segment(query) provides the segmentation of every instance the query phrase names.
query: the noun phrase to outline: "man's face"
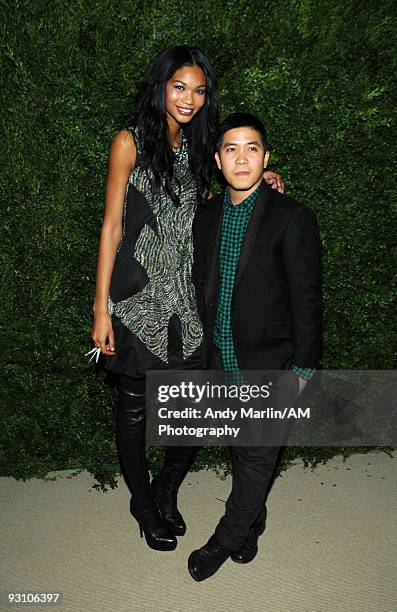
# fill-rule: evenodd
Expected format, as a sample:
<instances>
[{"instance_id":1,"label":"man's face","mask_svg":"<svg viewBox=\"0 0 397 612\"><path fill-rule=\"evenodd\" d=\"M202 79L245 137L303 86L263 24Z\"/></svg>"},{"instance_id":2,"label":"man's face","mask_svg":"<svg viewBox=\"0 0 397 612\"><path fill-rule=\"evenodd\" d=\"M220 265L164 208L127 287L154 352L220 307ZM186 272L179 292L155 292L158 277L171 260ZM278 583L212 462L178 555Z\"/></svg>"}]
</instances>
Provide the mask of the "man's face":
<instances>
[{"instance_id":1,"label":"man's face","mask_svg":"<svg viewBox=\"0 0 397 612\"><path fill-rule=\"evenodd\" d=\"M225 132L219 151L215 155L216 162L228 183L233 189L238 190L246 191L250 189L261 180L264 169L267 165L269 157L269 151L265 151L260 134L257 130L249 127L238 127Z\"/></svg>"}]
</instances>

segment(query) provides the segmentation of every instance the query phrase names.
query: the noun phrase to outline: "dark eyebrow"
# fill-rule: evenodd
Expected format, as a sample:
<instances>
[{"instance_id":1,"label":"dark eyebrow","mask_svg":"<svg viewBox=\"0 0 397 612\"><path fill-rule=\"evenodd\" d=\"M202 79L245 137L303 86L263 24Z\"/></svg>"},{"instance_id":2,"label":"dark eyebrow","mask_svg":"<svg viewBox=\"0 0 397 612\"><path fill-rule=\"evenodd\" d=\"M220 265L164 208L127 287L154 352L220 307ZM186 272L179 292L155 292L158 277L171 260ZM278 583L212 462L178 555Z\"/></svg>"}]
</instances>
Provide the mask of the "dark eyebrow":
<instances>
[{"instance_id":1,"label":"dark eyebrow","mask_svg":"<svg viewBox=\"0 0 397 612\"><path fill-rule=\"evenodd\" d=\"M236 146L237 143L231 142L226 142L222 144L222 147L232 146ZM257 141L252 141L243 144L251 145L255 145L260 146L260 143Z\"/></svg>"},{"instance_id":2,"label":"dark eyebrow","mask_svg":"<svg viewBox=\"0 0 397 612\"><path fill-rule=\"evenodd\" d=\"M187 87L187 85L184 81L176 79L177 80L172 81L173 83L177 83L177 82L182 84ZM195 87L196 89L201 88L205 88L206 86L206 84L201 84L203 85L199 85Z\"/></svg>"}]
</instances>

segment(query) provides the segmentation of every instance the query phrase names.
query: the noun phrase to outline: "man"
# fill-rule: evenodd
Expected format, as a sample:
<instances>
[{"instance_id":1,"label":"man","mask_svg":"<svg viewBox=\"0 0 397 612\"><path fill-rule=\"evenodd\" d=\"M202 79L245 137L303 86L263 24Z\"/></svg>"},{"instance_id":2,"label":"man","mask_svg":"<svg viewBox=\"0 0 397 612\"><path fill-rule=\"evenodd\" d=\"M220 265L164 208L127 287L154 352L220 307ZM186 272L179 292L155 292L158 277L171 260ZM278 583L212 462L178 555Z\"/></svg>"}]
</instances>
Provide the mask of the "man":
<instances>
[{"instance_id":1,"label":"man","mask_svg":"<svg viewBox=\"0 0 397 612\"><path fill-rule=\"evenodd\" d=\"M310 209L268 187L262 179L269 157L265 127L256 117L242 112L230 116L222 122L215 159L228 185L224 194L202 205L195 220L195 256L194 275L200 312L204 325L208 349L208 368L235 372L246 370L287 370L284 377L292 387L294 396L300 393L320 363L322 346L321 246L316 218ZM247 563L256 556L258 537L265 530L266 512L265 503L281 446L233 447L233 484L224 515L206 545L190 554L188 565L192 577L199 582L214 574L230 556L234 562Z\"/></svg>"}]
</instances>

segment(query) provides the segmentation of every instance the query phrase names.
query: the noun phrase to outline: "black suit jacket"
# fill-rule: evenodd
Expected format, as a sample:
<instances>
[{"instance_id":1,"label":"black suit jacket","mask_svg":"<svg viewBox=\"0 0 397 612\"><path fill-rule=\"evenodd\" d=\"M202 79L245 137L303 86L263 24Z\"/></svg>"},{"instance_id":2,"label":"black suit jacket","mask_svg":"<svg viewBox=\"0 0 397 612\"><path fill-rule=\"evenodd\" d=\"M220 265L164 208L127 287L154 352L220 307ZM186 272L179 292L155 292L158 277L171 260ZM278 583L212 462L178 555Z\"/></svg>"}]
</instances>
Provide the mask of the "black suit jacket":
<instances>
[{"instance_id":1,"label":"black suit jacket","mask_svg":"<svg viewBox=\"0 0 397 612\"><path fill-rule=\"evenodd\" d=\"M272 189L263 181L251 216L241 250L235 281L231 306L231 319L235 351L240 368L247 370L277 370L290 368L292 364L302 367L318 368L322 354L322 292L321 247L318 225L314 213L308 208ZM221 227L223 214L223 195L202 203L198 209L194 222L194 254L193 279L196 289L200 315L204 328L208 349L207 365L211 362L213 328L217 309L219 289L219 256Z\"/></svg>"}]
</instances>

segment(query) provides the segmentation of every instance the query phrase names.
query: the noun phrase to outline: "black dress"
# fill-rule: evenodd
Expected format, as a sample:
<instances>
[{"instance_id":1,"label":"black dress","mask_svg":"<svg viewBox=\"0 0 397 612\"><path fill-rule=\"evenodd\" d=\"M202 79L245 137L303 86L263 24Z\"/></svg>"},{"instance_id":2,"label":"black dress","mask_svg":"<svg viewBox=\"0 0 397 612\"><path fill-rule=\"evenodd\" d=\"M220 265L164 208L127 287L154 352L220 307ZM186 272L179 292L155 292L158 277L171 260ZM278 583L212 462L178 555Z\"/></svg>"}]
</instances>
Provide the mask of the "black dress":
<instances>
[{"instance_id":1,"label":"black dress","mask_svg":"<svg viewBox=\"0 0 397 612\"><path fill-rule=\"evenodd\" d=\"M203 361L203 331L197 308L195 292L191 276L193 256L192 224L198 200L196 183L188 163L188 147L186 138L181 131L181 147L173 150L175 157L174 174L180 185L180 207L175 206L162 188L160 193L153 193L151 174L140 167L139 135L136 129L130 129L137 148L136 166L131 173L126 187L122 236L118 249L111 279L108 304L115 338L115 356L106 356L104 366L110 372L142 379L147 369L186 368L201 368ZM173 189L178 193L178 184L174 179Z\"/></svg>"}]
</instances>

